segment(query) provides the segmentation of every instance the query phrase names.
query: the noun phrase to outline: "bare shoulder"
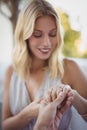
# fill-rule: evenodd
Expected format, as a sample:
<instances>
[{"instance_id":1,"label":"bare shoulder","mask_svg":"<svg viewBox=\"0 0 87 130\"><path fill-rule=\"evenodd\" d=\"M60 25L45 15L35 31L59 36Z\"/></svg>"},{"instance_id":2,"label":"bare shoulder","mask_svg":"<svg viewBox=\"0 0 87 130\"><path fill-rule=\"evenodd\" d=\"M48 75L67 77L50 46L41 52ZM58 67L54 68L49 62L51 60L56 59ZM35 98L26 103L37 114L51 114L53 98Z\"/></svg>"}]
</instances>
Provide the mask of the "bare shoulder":
<instances>
[{"instance_id":1,"label":"bare shoulder","mask_svg":"<svg viewBox=\"0 0 87 130\"><path fill-rule=\"evenodd\" d=\"M87 78L83 72L81 66L77 63L74 61L70 59L64 59L64 73L63 82L68 84L71 85L72 88L78 90L79 94L80 92L82 96L83 95L85 97L87 97L87 94L85 95L83 91L84 90L86 90L87 93L87 82Z\"/></svg>"},{"instance_id":2,"label":"bare shoulder","mask_svg":"<svg viewBox=\"0 0 87 130\"><path fill-rule=\"evenodd\" d=\"M64 64L66 68L71 69L78 69L76 68L80 69L80 66L73 60L65 58L64 60Z\"/></svg>"},{"instance_id":3,"label":"bare shoulder","mask_svg":"<svg viewBox=\"0 0 87 130\"><path fill-rule=\"evenodd\" d=\"M70 73L68 74L72 73L72 75L75 74L73 75L80 73L78 74L83 74L82 68L81 67L78 63L71 59L66 59L68 58L64 59L64 64L65 72L67 69L67 73Z\"/></svg>"}]
</instances>

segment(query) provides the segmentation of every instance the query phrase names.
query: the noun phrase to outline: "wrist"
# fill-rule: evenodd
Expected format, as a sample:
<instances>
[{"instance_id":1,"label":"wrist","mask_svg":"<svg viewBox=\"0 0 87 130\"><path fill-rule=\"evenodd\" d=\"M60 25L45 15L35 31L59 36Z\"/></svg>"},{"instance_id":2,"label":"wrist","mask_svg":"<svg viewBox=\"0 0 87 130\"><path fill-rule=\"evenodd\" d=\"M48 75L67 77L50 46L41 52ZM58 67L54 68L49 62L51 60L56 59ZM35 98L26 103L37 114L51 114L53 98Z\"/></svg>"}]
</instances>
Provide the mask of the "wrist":
<instances>
[{"instance_id":1,"label":"wrist","mask_svg":"<svg viewBox=\"0 0 87 130\"><path fill-rule=\"evenodd\" d=\"M49 129L45 126L41 125L41 124L36 122L35 127L34 125L34 130L47 130Z\"/></svg>"},{"instance_id":2,"label":"wrist","mask_svg":"<svg viewBox=\"0 0 87 130\"><path fill-rule=\"evenodd\" d=\"M77 110L79 114L83 117L87 117L87 100L85 99L81 96L80 95L76 90L73 90L74 99L72 103L73 105Z\"/></svg>"},{"instance_id":3,"label":"wrist","mask_svg":"<svg viewBox=\"0 0 87 130\"><path fill-rule=\"evenodd\" d=\"M73 89L73 99L72 104L74 105L76 103L78 96L78 92L77 91Z\"/></svg>"},{"instance_id":4,"label":"wrist","mask_svg":"<svg viewBox=\"0 0 87 130\"><path fill-rule=\"evenodd\" d=\"M32 120L33 118L31 110L27 107L23 109L20 113L20 116L22 120L24 118L25 121L28 122Z\"/></svg>"}]
</instances>

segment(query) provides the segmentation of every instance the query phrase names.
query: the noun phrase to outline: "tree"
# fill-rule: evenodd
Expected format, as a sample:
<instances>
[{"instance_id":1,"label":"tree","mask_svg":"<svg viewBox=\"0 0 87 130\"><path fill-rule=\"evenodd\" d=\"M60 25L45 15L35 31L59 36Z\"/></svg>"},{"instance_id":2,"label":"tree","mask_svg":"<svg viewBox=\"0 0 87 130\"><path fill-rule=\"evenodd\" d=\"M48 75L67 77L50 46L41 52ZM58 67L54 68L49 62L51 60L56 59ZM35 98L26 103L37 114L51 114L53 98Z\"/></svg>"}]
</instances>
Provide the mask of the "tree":
<instances>
[{"instance_id":1,"label":"tree","mask_svg":"<svg viewBox=\"0 0 87 130\"><path fill-rule=\"evenodd\" d=\"M11 21L13 28L13 32L15 29L15 27L17 19L19 12L20 11L19 6L22 1L23 0L0 0L0 12L7 18ZM1 7L4 3L5 4L11 13L11 16L9 16L3 11Z\"/></svg>"}]
</instances>

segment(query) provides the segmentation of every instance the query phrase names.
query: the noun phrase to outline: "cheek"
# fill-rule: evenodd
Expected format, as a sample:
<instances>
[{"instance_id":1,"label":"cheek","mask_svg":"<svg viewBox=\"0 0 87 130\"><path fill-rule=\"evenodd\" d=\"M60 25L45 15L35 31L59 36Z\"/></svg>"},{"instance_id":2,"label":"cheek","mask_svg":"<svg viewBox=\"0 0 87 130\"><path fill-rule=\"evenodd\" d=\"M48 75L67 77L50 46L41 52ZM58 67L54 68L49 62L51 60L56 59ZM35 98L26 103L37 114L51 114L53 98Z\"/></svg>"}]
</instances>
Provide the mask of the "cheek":
<instances>
[{"instance_id":1,"label":"cheek","mask_svg":"<svg viewBox=\"0 0 87 130\"><path fill-rule=\"evenodd\" d=\"M52 41L52 45L54 49L56 47L58 43L57 39L55 39Z\"/></svg>"},{"instance_id":2,"label":"cheek","mask_svg":"<svg viewBox=\"0 0 87 130\"><path fill-rule=\"evenodd\" d=\"M35 39L31 37L28 41L29 48L30 48L34 47L36 43Z\"/></svg>"},{"instance_id":3,"label":"cheek","mask_svg":"<svg viewBox=\"0 0 87 130\"><path fill-rule=\"evenodd\" d=\"M29 40L29 46L37 47L38 46L41 44L41 40L36 39L33 37L32 36Z\"/></svg>"}]
</instances>

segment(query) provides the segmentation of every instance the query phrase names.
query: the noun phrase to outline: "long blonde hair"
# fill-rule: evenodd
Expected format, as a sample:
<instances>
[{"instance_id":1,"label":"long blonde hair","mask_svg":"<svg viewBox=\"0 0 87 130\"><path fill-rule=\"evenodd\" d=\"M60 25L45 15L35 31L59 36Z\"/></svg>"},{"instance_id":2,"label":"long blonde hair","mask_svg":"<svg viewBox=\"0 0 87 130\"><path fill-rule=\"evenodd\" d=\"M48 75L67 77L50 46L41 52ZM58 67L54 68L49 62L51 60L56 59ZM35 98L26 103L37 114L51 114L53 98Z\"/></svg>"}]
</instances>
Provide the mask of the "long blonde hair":
<instances>
[{"instance_id":1,"label":"long blonde hair","mask_svg":"<svg viewBox=\"0 0 87 130\"><path fill-rule=\"evenodd\" d=\"M62 62L60 57L62 44L62 38L60 26L60 22L58 14L56 12L50 3L49 3L45 0L29 0L29 1L24 8L20 13L18 19L15 31L15 45L13 53L13 65L15 70L22 79L26 80L26 78L32 65L31 62L32 61L30 55L28 51L28 48L26 43L28 38L32 35L34 28L36 19L41 16L49 15L54 17L56 22L57 28L58 42L57 46L54 51L50 57L48 61L48 69L51 71L49 71L52 77L55 78L58 76L62 76L64 71L63 68Z\"/></svg>"}]
</instances>

